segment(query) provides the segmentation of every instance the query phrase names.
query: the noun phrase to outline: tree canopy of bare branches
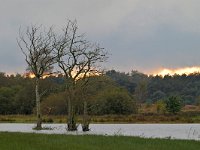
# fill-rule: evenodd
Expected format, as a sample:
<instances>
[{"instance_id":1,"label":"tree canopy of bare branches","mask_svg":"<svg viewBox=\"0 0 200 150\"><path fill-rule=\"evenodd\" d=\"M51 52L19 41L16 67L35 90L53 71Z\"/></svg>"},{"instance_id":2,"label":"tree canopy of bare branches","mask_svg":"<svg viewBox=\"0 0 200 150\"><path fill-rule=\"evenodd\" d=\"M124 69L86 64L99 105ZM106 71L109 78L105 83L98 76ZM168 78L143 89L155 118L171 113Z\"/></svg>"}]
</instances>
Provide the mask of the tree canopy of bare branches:
<instances>
[{"instance_id":1,"label":"tree canopy of bare branches","mask_svg":"<svg viewBox=\"0 0 200 150\"><path fill-rule=\"evenodd\" d=\"M40 26L32 25L31 27L27 27L27 29L25 33L24 33L20 30L18 42L18 44L21 50L25 57L26 63L27 61L28 66L27 70L34 74L36 78L41 78L44 74L49 73L53 70L52 66L55 62L55 56L52 55L53 47L54 34L53 33L52 28L51 28L47 31Z\"/></svg>"},{"instance_id":2,"label":"tree canopy of bare branches","mask_svg":"<svg viewBox=\"0 0 200 150\"><path fill-rule=\"evenodd\" d=\"M57 61L59 66L63 72L66 78L67 83L66 84L68 95L68 130L76 130L76 126L74 118L74 109L73 102L76 98L77 93L77 89L84 88L84 86L88 81L88 76L97 75L101 74L101 71L99 67L100 63L104 62L107 58L107 54L104 49L105 48L101 48L98 44L91 43L86 39L84 34L78 34L78 28L77 23L78 22L69 20L66 27L63 30L63 35L55 37L55 45L54 43L55 48L55 52L57 56ZM77 83L81 83L81 85L77 86ZM81 80L81 82L77 81Z\"/></svg>"},{"instance_id":3,"label":"tree canopy of bare branches","mask_svg":"<svg viewBox=\"0 0 200 150\"><path fill-rule=\"evenodd\" d=\"M54 45L53 47L54 35L51 27L48 31L46 31L40 26L33 25L29 27L28 26L26 32L23 33L20 29L19 35L19 39L17 41L20 48L25 57L26 63L27 61L28 66L27 70L33 74L34 74L36 81L36 88L35 86L36 98L37 118L37 124L36 128L40 129L42 121L41 121L40 100L41 94L39 94L39 79L43 77L46 74L52 73L51 72L53 68L53 64L55 63L55 58L57 57L53 56Z\"/></svg>"},{"instance_id":4,"label":"tree canopy of bare branches","mask_svg":"<svg viewBox=\"0 0 200 150\"><path fill-rule=\"evenodd\" d=\"M89 76L99 75L102 73L100 67L100 63L104 62L107 58L107 54L104 49L99 46L98 44L89 42L86 38L84 34L78 34L78 29L77 22L69 20L66 26L63 30L62 34L55 34L50 27L48 31L42 30L42 26L34 26L28 27L25 33L20 32L19 37L18 44L23 54L28 65L28 70L35 75L36 83L36 94L37 122L37 128L41 128L41 123L40 100L41 94L39 94L39 79L45 75L51 73L54 63L57 62L60 68L65 76L66 80L66 88L68 107L68 130L72 131L76 129L75 113L74 106L74 102L77 98L77 94L84 96L84 88L88 82ZM84 110L87 109L87 104L84 99ZM88 112L85 110L85 115Z\"/></svg>"}]
</instances>

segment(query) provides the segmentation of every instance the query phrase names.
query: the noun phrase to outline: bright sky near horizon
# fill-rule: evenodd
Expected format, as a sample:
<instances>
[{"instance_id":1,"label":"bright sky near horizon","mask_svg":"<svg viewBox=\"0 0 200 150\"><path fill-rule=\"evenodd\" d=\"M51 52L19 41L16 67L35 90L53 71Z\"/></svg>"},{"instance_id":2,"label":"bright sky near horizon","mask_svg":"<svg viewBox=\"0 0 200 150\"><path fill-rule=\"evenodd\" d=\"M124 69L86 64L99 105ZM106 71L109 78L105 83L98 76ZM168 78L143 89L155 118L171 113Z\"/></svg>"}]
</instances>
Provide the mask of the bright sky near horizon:
<instances>
[{"instance_id":1,"label":"bright sky near horizon","mask_svg":"<svg viewBox=\"0 0 200 150\"><path fill-rule=\"evenodd\" d=\"M171 69L196 67L197 69L200 65L200 8L199 10L200 0L0 0L0 71L11 73L19 72L20 73L24 72L26 68L26 64L23 56L17 45L16 39L18 36L19 27L25 28L32 24L42 24L47 27L53 25L57 28L64 26L68 19L77 19L80 33L86 33L87 39L94 42L98 42L103 47L111 54L109 59L106 63L106 69L116 69L116 70L128 72L132 70L137 70L146 73L152 73L159 72L160 69L166 68Z\"/></svg>"}]
</instances>

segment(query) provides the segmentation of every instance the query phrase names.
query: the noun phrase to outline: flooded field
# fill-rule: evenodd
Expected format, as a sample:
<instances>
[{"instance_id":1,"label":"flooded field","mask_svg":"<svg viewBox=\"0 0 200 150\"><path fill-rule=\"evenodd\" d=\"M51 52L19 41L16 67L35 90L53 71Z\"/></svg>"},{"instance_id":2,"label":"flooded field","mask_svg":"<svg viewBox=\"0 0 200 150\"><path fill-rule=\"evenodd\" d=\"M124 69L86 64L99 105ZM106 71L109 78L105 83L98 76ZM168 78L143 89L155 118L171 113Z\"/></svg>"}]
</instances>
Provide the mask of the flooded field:
<instances>
[{"instance_id":1,"label":"flooded field","mask_svg":"<svg viewBox=\"0 0 200 150\"><path fill-rule=\"evenodd\" d=\"M4 131L13 132L18 132L35 133L56 134L73 134L78 135L85 134L106 135L113 135L134 136L138 136L148 138L160 138L181 139L191 139L200 140L200 124L91 124L90 127L91 131L83 133L81 130L81 126L79 125L78 131L74 132L68 132L66 129L66 124L43 124L43 127L47 129L48 130L43 130L39 131L33 130L35 126L34 124L30 124L10 123L1 123L0 126L0 132L6 132Z\"/></svg>"}]
</instances>

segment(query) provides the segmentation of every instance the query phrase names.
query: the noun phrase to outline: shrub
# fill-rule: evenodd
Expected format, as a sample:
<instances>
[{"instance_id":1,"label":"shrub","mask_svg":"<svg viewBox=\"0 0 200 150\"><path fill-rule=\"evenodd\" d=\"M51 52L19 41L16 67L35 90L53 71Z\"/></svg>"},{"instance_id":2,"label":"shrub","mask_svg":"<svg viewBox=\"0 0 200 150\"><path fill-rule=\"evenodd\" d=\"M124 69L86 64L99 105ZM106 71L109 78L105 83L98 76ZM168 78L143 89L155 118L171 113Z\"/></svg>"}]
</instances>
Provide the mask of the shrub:
<instances>
[{"instance_id":1,"label":"shrub","mask_svg":"<svg viewBox=\"0 0 200 150\"><path fill-rule=\"evenodd\" d=\"M170 113L175 114L179 112L180 112L181 108L182 108L181 101L180 97L174 96L169 97L166 101L166 110Z\"/></svg>"},{"instance_id":2,"label":"shrub","mask_svg":"<svg viewBox=\"0 0 200 150\"><path fill-rule=\"evenodd\" d=\"M160 113L158 114L163 113L161 114L166 113L166 103L162 100L158 100L156 103L156 109L157 113Z\"/></svg>"},{"instance_id":3,"label":"shrub","mask_svg":"<svg viewBox=\"0 0 200 150\"><path fill-rule=\"evenodd\" d=\"M65 93L56 93L58 94L53 94L44 99L41 104L41 109L43 114L48 115L61 115L66 114L67 110L66 102Z\"/></svg>"},{"instance_id":4,"label":"shrub","mask_svg":"<svg viewBox=\"0 0 200 150\"><path fill-rule=\"evenodd\" d=\"M135 112L136 111L136 107L134 99L129 94L126 90L119 88L114 88L116 89L112 89L104 91L99 94L95 97L94 98L95 103L94 101L91 112L98 115L109 114L130 114Z\"/></svg>"}]
</instances>

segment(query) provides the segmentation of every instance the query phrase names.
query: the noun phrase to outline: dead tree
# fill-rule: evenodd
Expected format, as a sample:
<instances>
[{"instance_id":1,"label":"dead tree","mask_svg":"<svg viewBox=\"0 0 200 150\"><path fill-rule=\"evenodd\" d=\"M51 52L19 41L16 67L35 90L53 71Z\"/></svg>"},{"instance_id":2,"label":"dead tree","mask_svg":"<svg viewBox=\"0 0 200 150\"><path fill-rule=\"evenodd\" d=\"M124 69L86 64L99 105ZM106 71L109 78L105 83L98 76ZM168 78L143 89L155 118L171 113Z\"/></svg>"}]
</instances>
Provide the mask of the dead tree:
<instances>
[{"instance_id":1,"label":"dead tree","mask_svg":"<svg viewBox=\"0 0 200 150\"><path fill-rule=\"evenodd\" d=\"M87 41L84 35L82 33L81 35L77 33L78 28L77 23L76 21L71 21L69 20L62 36L56 36L55 39L55 50L57 57L57 61L59 66L63 72L65 76L66 80L66 89L68 105L68 130L70 131L77 130L76 122L75 117L74 101L76 100L78 94L80 94L80 90L85 88L83 87L86 86L88 82L89 76L96 75L100 74L99 66L98 65L106 60L106 53L103 48L100 48L98 44L93 44ZM84 105L84 109L86 109L87 109L87 105L85 100ZM88 111L84 110L85 114L86 116ZM89 124L87 126L89 129ZM87 121L82 121L85 122Z\"/></svg>"},{"instance_id":2,"label":"dead tree","mask_svg":"<svg viewBox=\"0 0 200 150\"><path fill-rule=\"evenodd\" d=\"M30 73L34 74L35 78L35 84L36 104L37 120L37 124L36 128L38 129L42 129L41 123L42 125L41 113L40 106L40 102L41 96L45 93L40 93L39 86L39 82L41 78L45 75L47 75L52 72L53 66L54 62L55 64L55 55L54 57L52 53L53 51L53 47L54 35L51 27L48 31L45 31L42 26L33 26L33 25L29 27L28 26L25 32L20 31L19 33L19 37L17 41L20 48L25 57L26 62L28 66L27 69Z\"/></svg>"}]
</instances>

